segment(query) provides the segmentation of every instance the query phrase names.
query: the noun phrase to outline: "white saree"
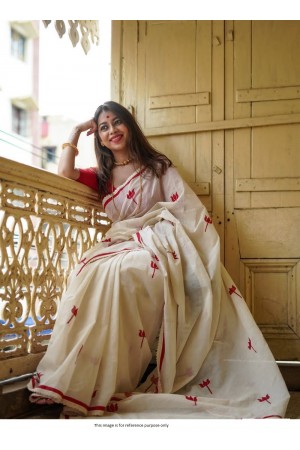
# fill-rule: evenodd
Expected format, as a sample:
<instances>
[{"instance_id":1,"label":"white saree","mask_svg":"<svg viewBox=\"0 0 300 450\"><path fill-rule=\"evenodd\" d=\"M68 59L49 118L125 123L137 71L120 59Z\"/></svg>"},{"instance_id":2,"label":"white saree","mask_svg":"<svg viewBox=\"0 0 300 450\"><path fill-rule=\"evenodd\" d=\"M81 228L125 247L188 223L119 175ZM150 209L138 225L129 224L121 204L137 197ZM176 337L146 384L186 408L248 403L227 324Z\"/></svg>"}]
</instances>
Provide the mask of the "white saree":
<instances>
[{"instance_id":1,"label":"white saree","mask_svg":"<svg viewBox=\"0 0 300 450\"><path fill-rule=\"evenodd\" d=\"M204 206L174 168L170 168L160 179L151 176L145 171L137 171L121 186L102 200L105 210L114 223L102 242L86 253L70 277L68 287L62 299L57 319L47 351L28 387L35 394L44 396L64 405L64 418L75 415L114 418L175 418L179 419L190 418L275 418L284 417L289 398L289 393L271 352L239 291L220 261L219 237ZM156 355L156 367L141 384L140 381L152 358L154 346Z\"/></svg>"}]
</instances>

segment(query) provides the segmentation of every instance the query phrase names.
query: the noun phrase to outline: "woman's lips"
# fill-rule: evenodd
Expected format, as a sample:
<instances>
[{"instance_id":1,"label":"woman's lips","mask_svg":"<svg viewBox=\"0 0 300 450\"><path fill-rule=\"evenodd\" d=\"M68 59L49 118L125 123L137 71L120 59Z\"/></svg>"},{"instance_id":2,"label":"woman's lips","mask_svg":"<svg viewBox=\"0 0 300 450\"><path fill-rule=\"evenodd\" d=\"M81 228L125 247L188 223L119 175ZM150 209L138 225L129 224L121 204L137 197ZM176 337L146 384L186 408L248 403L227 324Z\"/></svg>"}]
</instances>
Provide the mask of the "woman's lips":
<instances>
[{"instance_id":1,"label":"woman's lips","mask_svg":"<svg viewBox=\"0 0 300 450\"><path fill-rule=\"evenodd\" d=\"M113 136L110 140L110 142L117 143L122 139L122 135L115 135L117 136Z\"/></svg>"}]
</instances>

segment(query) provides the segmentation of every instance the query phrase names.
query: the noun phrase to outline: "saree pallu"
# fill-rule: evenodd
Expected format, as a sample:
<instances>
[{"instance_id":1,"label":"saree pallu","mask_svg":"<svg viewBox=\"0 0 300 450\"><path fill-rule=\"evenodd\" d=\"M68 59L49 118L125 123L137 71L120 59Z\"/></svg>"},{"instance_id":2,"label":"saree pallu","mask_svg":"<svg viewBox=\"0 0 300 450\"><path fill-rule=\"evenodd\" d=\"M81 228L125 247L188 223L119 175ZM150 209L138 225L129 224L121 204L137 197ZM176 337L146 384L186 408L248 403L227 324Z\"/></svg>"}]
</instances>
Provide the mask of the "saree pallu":
<instances>
[{"instance_id":1,"label":"saree pallu","mask_svg":"<svg viewBox=\"0 0 300 450\"><path fill-rule=\"evenodd\" d=\"M204 206L174 168L170 168L160 179L146 175L146 171L138 171L121 186L103 199L103 206L114 223L102 241L84 255L70 277L67 289L62 299L53 333L46 353L27 388L36 394L45 396L65 405L62 417L85 416L102 416L106 418L268 418L284 417L289 398L289 393L272 354L237 287L220 261L219 237ZM141 382L143 375L153 357L155 351L155 369Z\"/></svg>"}]
</instances>

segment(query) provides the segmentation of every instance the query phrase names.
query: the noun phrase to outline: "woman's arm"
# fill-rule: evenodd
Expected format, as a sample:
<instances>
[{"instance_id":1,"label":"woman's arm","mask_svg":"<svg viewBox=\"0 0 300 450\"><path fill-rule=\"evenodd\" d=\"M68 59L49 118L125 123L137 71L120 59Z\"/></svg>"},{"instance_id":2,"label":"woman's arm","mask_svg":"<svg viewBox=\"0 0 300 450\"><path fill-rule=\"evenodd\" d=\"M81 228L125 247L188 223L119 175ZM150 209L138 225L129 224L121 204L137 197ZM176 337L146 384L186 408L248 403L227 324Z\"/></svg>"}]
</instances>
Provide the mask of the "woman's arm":
<instances>
[{"instance_id":1,"label":"woman's arm","mask_svg":"<svg viewBox=\"0 0 300 450\"><path fill-rule=\"evenodd\" d=\"M70 145L65 144L63 149L61 155L58 166L58 175L66 177L75 180L79 179L79 171L75 168L75 164L76 150ZM86 131L88 136L96 132L97 130L97 125L93 119L87 121L80 124L73 128L69 136L67 143L77 147L78 141L80 136L82 132Z\"/></svg>"}]
</instances>

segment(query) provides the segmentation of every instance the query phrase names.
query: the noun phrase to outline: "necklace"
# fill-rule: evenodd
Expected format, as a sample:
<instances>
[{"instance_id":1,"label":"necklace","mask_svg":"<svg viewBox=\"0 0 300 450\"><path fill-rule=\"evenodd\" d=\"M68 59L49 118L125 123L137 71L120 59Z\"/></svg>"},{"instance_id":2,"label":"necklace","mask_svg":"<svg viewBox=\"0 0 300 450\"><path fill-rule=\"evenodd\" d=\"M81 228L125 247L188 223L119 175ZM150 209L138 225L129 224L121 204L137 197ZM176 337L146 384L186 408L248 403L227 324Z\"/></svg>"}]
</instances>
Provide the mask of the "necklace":
<instances>
[{"instance_id":1,"label":"necklace","mask_svg":"<svg viewBox=\"0 0 300 450\"><path fill-rule=\"evenodd\" d=\"M124 161L119 163L115 162L114 163L115 166L124 166L128 164L132 161L132 158L130 158Z\"/></svg>"}]
</instances>

